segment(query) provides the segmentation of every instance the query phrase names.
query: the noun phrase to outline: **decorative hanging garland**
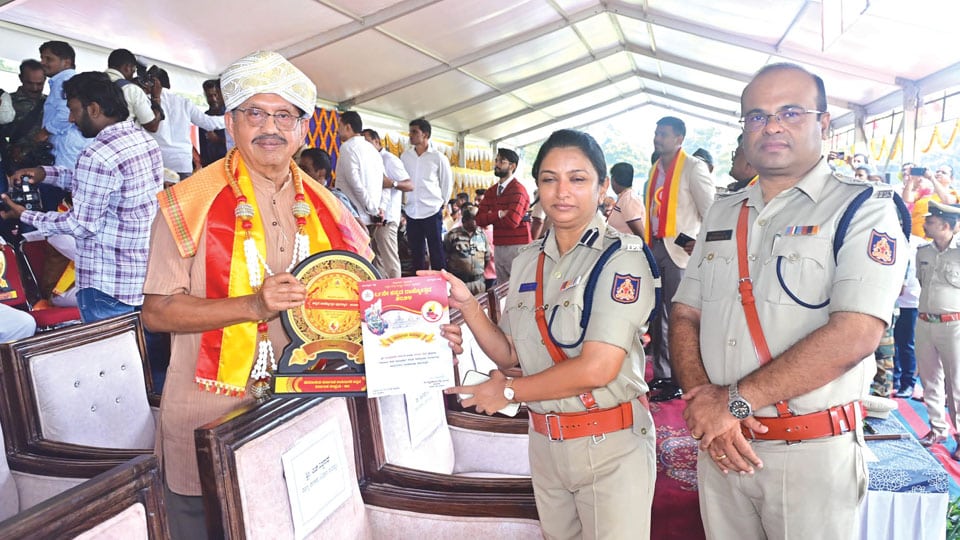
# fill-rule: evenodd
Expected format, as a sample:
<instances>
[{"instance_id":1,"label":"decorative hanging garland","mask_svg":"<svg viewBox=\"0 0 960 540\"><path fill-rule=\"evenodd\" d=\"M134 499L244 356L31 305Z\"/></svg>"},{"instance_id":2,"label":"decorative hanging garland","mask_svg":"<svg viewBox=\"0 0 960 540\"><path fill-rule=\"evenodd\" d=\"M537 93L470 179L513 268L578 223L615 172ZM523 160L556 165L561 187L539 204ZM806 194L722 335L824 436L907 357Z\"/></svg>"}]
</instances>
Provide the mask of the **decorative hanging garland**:
<instances>
[{"instance_id":1,"label":"decorative hanging garland","mask_svg":"<svg viewBox=\"0 0 960 540\"><path fill-rule=\"evenodd\" d=\"M960 128L960 117L954 123L953 129L947 142L943 143L939 130L939 125L935 126L931 135L930 140L925 148L920 152L925 154L931 151L935 142L941 149L946 150L952 146Z\"/></svg>"},{"instance_id":2,"label":"decorative hanging garland","mask_svg":"<svg viewBox=\"0 0 960 540\"><path fill-rule=\"evenodd\" d=\"M230 186L237 201L235 215L241 222L241 226L244 231L243 249L250 287L256 293L263 284L264 274L271 277L274 273L259 250L252 235L253 221L256 211L254 206L248 202L239 185L239 167L235 160L239 152L234 147L225 160L225 166ZM291 160L290 171L294 183L295 195L291 211L295 218L297 227L291 262L285 271L289 272L301 261L309 255L309 239L305 231L306 221L311 211L310 205L306 202L302 179L295 164ZM251 378L256 381L251 390L254 397L259 398L265 396L269 386L268 382L271 372L276 370L277 366L273 347L268 335L268 324L264 319L257 323L258 339L258 350L256 360L251 371Z\"/></svg>"}]
</instances>

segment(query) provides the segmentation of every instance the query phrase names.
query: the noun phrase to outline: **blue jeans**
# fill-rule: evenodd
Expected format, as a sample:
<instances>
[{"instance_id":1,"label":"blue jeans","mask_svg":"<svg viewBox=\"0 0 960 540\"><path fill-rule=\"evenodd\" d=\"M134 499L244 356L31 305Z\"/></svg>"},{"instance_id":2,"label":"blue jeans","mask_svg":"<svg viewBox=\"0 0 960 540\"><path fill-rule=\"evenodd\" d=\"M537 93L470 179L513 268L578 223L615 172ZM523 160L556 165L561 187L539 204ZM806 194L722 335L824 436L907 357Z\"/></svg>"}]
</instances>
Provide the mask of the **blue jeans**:
<instances>
[{"instance_id":1,"label":"blue jeans","mask_svg":"<svg viewBox=\"0 0 960 540\"><path fill-rule=\"evenodd\" d=\"M78 290L77 296L77 300L82 322L87 323L93 322L125 314L131 313L139 309L139 306L132 306L124 303L94 288L84 288Z\"/></svg>"},{"instance_id":2,"label":"blue jeans","mask_svg":"<svg viewBox=\"0 0 960 540\"><path fill-rule=\"evenodd\" d=\"M894 326L894 336L896 349L895 358L894 383L901 389L913 386L916 380L915 333L916 322L918 317L918 308L900 308L900 314Z\"/></svg>"}]
</instances>

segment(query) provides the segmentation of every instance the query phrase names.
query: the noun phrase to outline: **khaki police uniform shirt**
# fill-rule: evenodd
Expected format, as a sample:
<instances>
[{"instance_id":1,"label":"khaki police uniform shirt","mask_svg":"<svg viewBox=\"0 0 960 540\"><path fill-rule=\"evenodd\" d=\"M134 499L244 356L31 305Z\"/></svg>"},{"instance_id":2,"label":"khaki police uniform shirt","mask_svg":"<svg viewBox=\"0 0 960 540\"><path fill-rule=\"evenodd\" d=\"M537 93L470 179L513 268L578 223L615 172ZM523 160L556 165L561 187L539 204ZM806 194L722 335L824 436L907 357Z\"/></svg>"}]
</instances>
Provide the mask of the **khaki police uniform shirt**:
<instances>
[{"instance_id":1,"label":"khaki police uniform shirt","mask_svg":"<svg viewBox=\"0 0 960 540\"><path fill-rule=\"evenodd\" d=\"M576 342L581 334L580 322L584 311L584 295L591 270L606 248L619 238L623 244L609 259L600 273L594 289L589 321L582 342L572 348L564 349L568 357L579 356L584 341L595 341L616 345L627 352L618 375L606 386L592 391L600 408L608 408L634 399L648 390L643 377L644 355L640 340L654 303L655 285L651 269L643 252L642 240L635 236L624 235L606 226L601 215L597 213L576 246L561 256L552 229L542 241L534 242L521 252L514 261L504 313L499 324L504 333L512 337L524 375L532 375L550 368L554 363L541 339L535 319L535 295L537 259L542 249L546 256L543 277L543 291L547 322L553 319L551 327L554 338L561 344ZM586 409L576 395L564 399L527 402L529 408L537 413L558 412L581 412Z\"/></svg>"},{"instance_id":2,"label":"khaki police uniform shirt","mask_svg":"<svg viewBox=\"0 0 960 540\"><path fill-rule=\"evenodd\" d=\"M947 249L941 253L932 242L920 247L917 252L917 276L921 285L921 292L919 302L919 312L924 313L940 314L960 312L960 235L954 235Z\"/></svg>"},{"instance_id":3,"label":"khaki police uniform shirt","mask_svg":"<svg viewBox=\"0 0 960 540\"><path fill-rule=\"evenodd\" d=\"M823 159L802 180L764 204L759 184L717 200L708 212L685 275L673 300L701 310L700 342L702 361L712 384L729 385L760 367L738 293L736 226L741 203L745 200L750 208L747 251L757 310L769 348L774 358L826 323L832 312L852 312L871 315L888 323L905 274L907 251L890 190L834 175ZM807 414L862 398L876 369L872 352L856 367L824 386L788 401L796 414ZM875 191L855 213L834 263L833 240L839 221L851 201L867 188ZM756 412L758 416L777 416L774 406L768 406Z\"/></svg>"}]
</instances>

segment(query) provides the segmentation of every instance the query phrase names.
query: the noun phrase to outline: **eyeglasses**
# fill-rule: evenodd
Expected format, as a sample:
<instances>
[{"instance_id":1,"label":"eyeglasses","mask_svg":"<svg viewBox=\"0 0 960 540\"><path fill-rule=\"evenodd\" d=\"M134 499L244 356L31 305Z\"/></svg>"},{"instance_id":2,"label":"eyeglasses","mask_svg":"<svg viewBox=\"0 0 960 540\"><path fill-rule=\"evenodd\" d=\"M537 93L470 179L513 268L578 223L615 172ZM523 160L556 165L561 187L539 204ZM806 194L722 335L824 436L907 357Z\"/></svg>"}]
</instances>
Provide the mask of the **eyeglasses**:
<instances>
[{"instance_id":1,"label":"eyeglasses","mask_svg":"<svg viewBox=\"0 0 960 540\"><path fill-rule=\"evenodd\" d=\"M796 125L802 122L807 114L823 114L825 111L810 110L800 107L786 107L772 114L757 112L752 113L739 120L747 132L755 132L764 128L768 123L770 117L775 117L779 124Z\"/></svg>"},{"instance_id":2,"label":"eyeglasses","mask_svg":"<svg viewBox=\"0 0 960 540\"><path fill-rule=\"evenodd\" d=\"M246 109L238 108L234 110L243 113L248 124L254 127L260 127L264 125L268 117L272 117L277 128L284 131L290 131L294 129L303 118L284 111L271 114L259 108L251 107Z\"/></svg>"},{"instance_id":3,"label":"eyeglasses","mask_svg":"<svg viewBox=\"0 0 960 540\"><path fill-rule=\"evenodd\" d=\"M950 174L948 171L944 170L938 170L937 169L936 174L948 175Z\"/></svg>"}]
</instances>

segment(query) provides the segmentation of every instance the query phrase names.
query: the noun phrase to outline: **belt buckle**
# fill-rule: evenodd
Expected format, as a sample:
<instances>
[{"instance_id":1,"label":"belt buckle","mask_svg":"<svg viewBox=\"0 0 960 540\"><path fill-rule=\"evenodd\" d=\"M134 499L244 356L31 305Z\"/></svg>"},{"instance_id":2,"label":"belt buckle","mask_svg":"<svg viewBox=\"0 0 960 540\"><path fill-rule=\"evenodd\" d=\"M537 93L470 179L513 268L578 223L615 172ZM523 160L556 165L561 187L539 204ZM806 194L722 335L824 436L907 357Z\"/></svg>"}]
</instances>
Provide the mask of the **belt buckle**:
<instances>
[{"instance_id":1,"label":"belt buckle","mask_svg":"<svg viewBox=\"0 0 960 540\"><path fill-rule=\"evenodd\" d=\"M561 425L559 421L559 415L551 413L545 415L547 436L550 441L564 441ZM557 430L559 435L556 439L553 435L551 425L551 418L555 418L557 422Z\"/></svg>"}]
</instances>

